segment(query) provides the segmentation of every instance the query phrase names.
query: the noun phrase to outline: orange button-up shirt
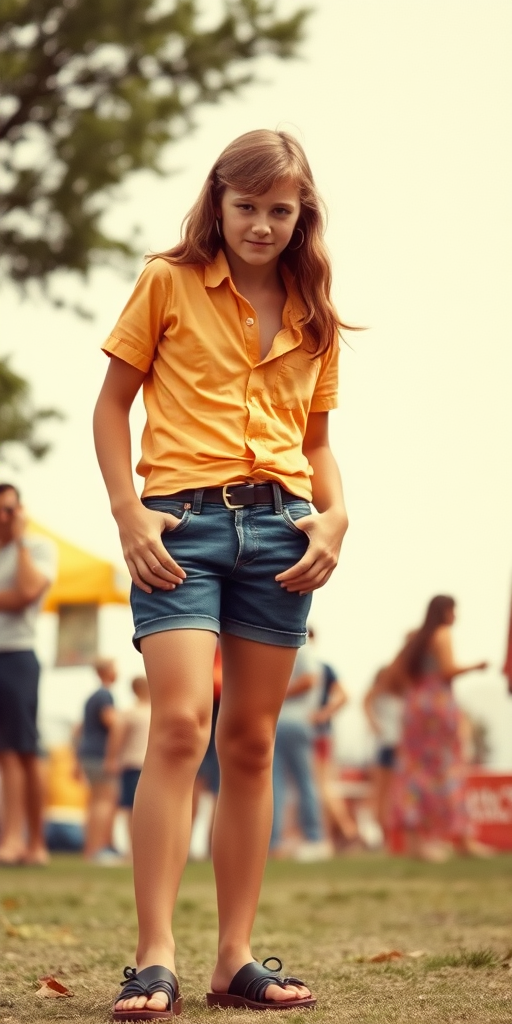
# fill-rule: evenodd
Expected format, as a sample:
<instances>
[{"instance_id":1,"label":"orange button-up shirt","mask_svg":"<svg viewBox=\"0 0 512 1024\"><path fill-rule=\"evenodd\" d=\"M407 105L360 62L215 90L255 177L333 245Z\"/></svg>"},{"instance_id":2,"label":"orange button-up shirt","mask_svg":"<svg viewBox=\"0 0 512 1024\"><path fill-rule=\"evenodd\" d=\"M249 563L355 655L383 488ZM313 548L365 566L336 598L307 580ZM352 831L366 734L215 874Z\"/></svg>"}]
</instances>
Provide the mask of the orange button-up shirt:
<instances>
[{"instance_id":1,"label":"orange button-up shirt","mask_svg":"<svg viewBox=\"0 0 512 1024\"><path fill-rule=\"evenodd\" d=\"M217 486L238 481L276 481L293 494L310 500L312 470L301 448L309 412L326 411L337 406L338 339L316 358L301 331L305 311L290 274L283 272L287 294L282 325L267 356L261 360L257 313L235 287L222 249L210 265L172 264L158 257L146 265L127 304L102 349L144 372L143 395L147 415L137 472L145 478L143 497L173 493L186 488Z\"/></svg>"}]
</instances>

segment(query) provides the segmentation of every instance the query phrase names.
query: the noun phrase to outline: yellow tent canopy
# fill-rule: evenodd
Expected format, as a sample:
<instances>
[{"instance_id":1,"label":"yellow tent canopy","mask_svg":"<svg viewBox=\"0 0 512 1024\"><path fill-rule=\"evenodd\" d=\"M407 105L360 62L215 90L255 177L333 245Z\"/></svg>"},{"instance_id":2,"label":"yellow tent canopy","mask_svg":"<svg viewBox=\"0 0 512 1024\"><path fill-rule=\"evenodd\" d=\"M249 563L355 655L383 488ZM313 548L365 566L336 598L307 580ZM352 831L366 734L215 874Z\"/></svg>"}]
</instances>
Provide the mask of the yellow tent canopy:
<instances>
[{"instance_id":1,"label":"yellow tent canopy","mask_svg":"<svg viewBox=\"0 0 512 1024\"><path fill-rule=\"evenodd\" d=\"M57 612L60 605L79 604L129 604L130 579L127 572L118 569L113 563L102 559L76 546L31 520L30 525L31 532L47 537L53 541L58 550L58 576L47 593L42 610L48 612Z\"/></svg>"}]
</instances>

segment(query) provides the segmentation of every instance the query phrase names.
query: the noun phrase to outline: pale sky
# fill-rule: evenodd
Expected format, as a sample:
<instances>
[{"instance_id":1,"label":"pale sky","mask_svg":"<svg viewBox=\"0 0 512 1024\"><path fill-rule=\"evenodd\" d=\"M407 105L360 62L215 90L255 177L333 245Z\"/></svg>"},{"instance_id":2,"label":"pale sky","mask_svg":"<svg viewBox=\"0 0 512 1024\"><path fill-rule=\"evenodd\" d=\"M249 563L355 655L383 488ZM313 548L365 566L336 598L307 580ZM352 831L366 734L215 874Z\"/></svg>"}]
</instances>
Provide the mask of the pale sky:
<instances>
[{"instance_id":1,"label":"pale sky","mask_svg":"<svg viewBox=\"0 0 512 1024\"><path fill-rule=\"evenodd\" d=\"M109 214L111 229L122 233L138 223L141 254L173 245L180 225L220 150L233 138L250 129L283 127L297 134L305 148L329 212L327 239L333 262L335 300L343 319L369 327L364 333L348 336L341 357L340 409L332 415L331 440L342 471L351 523L338 569L324 591L315 594L312 617L324 656L337 666L355 700L366 689L376 668L394 654L405 633L420 622L430 596L447 591L457 599L460 616L454 635L457 657L463 662L488 658L493 669L458 681L457 692L465 706L490 723L496 764L512 767L512 705L501 674L512 581L511 385L512 157L512 6L508 0L319 0L309 21L301 61L261 63L260 81L218 107L200 109L196 134L166 151L164 165L175 173L161 180L144 173L124 185ZM1 474L19 483L32 517L73 541L120 564L123 558L92 448L91 413L107 364L99 346L117 319L139 270L127 281L108 271L94 272L86 286L60 280L61 291L95 310L92 323L3 289L1 354L12 353L12 366L31 380L37 405L55 405L67 415L64 423L47 428L55 449L40 465L21 457L17 470L4 467ZM131 650L129 618L114 616L101 642L129 674L141 666ZM355 712L347 712L342 730L348 747ZM135 455L142 421L140 410L134 414ZM279 9L285 13L297 5L284 0Z\"/></svg>"}]
</instances>

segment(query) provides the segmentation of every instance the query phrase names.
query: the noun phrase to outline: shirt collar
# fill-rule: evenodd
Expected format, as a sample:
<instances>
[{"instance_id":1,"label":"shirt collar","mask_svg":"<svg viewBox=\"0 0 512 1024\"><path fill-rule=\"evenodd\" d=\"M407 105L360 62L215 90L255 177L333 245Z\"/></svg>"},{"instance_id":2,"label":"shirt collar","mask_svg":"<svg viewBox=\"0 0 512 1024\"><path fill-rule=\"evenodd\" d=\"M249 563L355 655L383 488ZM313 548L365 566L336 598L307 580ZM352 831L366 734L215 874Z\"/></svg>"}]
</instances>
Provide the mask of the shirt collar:
<instances>
[{"instance_id":1,"label":"shirt collar","mask_svg":"<svg viewBox=\"0 0 512 1024\"><path fill-rule=\"evenodd\" d=\"M218 252L213 261L205 266L205 287L210 288L217 288L226 279L230 279L230 269L223 249L219 248Z\"/></svg>"},{"instance_id":2,"label":"shirt collar","mask_svg":"<svg viewBox=\"0 0 512 1024\"><path fill-rule=\"evenodd\" d=\"M306 308L295 286L292 272L285 264L281 263L280 271L287 293L287 300L285 306L285 318L289 316L290 326L295 329L299 328L306 318ZM233 290L235 290L231 277L229 265L224 251L221 247L213 261L205 266L205 275L204 279L206 288L217 288L226 280L230 281Z\"/></svg>"}]
</instances>

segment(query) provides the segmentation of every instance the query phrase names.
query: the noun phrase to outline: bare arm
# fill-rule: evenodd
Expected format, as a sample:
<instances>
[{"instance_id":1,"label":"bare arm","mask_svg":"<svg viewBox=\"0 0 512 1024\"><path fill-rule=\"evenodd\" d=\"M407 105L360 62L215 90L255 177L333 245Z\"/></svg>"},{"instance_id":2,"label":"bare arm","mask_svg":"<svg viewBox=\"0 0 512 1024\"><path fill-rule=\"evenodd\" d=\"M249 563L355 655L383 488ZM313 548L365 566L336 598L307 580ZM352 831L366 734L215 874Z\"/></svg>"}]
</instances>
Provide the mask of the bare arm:
<instances>
[{"instance_id":1,"label":"bare arm","mask_svg":"<svg viewBox=\"0 0 512 1024\"><path fill-rule=\"evenodd\" d=\"M381 728L375 713L373 702L376 695L375 686L372 686L363 699L363 709L373 732L377 735L381 733Z\"/></svg>"},{"instance_id":2,"label":"bare arm","mask_svg":"<svg viewBox=\"0 0 512 1024\"><path fill-rule=\"evenodd\" d=\"M438 661L441 673L445 679L450 680L455 677L473 671L479 671L488 668L488 663L484 661L464 665L456 664L454 657L451 636L451 631L449 626L440 626L435 632L432 638L431 645L431 649Z\"/></svg>"},{"instance_id":3,"label":"bare arm","mask_svg":"<svg viewBox=\"0 0 512 1024\"><path fill-rule=\"evenodd\" d=\"M303 450L313 470L312 484L313 492L313 503L318 512L296 521L295 525L308 535L310 544L303 558L293 566L276 576L276 580L290 592L308 593L323 586L328 580L337 564L342 541L348 527L348 521L343 494L341 479L337 464L330 448L328 434L328 413L310 413L303 445Z\"/></svg>"},{"instance_id":4,"label":"bare arm","mask_svg":"<svg viewBox=\"0 0 512 1024\"><path fill-rule=\"evenodd\" d=\"M30 550L25 544L26 518L23 508L19 506L16 510L13 521L13 540L17 548L17 563L15 580L13 586L0 592L0 611L16 612L20 611L39 599L48 587L50 582L46 575L39 570L32 557Z\"/></svg>"},{"instance_id":5,"label":"bare arm","mask_svg":"<svg viewBox=\"0 0 512 1024\"><path fill-rule=\"evenodd\" d=\"M175 527L178 521L174 516L146 509L139 500L134 486L131 462L131 439L129 421L130 409L145 377L145 373L112 356L95 409L94 418L94 435L97 457L110 499L112 513L118 525L123 553L134 584L149 594L154 586L169 591L182 582L186 574L168 554L161 540L162 531Z\"/></svg>"},{"instance_id":6,"label":"bare arm","mask_svg":"<svg viewBox=\"0 0 512 1024\"><path fill-rule=\"evenodd\" d=\"M323 724L329 722L334 716L348 701L348 696L345 689L339 680L335 680L331 685L328 696L327 703L315 711L312 717L312 721L316 724Z\"/></svg>"}]
</instances>

